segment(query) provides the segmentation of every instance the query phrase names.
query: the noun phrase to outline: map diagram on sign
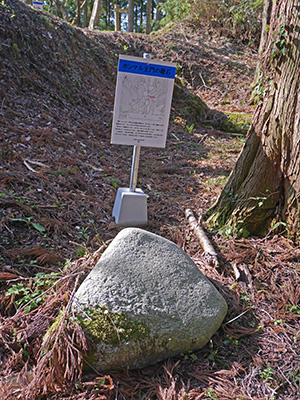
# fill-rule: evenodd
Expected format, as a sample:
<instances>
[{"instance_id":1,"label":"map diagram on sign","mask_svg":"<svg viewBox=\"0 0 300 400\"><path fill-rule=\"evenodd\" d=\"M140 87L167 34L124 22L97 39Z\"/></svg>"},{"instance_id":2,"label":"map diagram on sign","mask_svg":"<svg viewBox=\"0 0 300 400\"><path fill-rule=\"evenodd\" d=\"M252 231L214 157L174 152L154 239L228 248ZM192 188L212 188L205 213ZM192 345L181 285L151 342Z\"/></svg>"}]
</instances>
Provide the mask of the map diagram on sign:
<instances>
[{"instance_id":1,"label":"map diagram on sign","mask_svg":"<svg viewBox=\"0 0 300 400\"><path fill-rule=\"evenodd\" d=\"M120 56L116 90L112 131L111 144L137 145L153 147L165 147L172 97L176 67L173 63L151 60L152 61L129 56Z\"/></svg>"},{"instance_id":2,"label":"map diagram on sign","mask_svg":"<svg viewBox=\"0 0 300 400\"><path fill-rule=\"evenodd\" d=\"M167 84L166 80L143 76L136 77L131 74L125 74L121 79L121 95L119 113L119 118L124 119L138 117L143 117L148 119L146 120L162 120L164 117L167 101Z\"/></svg>"}]
</instances>

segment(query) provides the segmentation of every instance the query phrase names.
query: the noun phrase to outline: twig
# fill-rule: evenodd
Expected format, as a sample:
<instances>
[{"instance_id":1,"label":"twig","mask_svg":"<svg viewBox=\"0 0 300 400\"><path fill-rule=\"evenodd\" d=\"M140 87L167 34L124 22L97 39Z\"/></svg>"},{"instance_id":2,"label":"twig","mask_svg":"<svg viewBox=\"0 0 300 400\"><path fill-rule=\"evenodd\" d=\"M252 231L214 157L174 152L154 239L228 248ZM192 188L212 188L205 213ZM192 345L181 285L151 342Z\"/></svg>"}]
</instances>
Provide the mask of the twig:
<instances>
[{"instance_id":1,"label":"twig","mask_svg":"<svg viewBox=\"0 0 300 400\"><path fill-rule=\"evenodd\" d=\"M37 173L37 171L31 167L27 161L25 160L23 161L25 166L31 171L35 173Z\"/></svg>"},{"instance_id":2,"label":"twig","mask_svg":"<svg viewBox=\"0 0 300 400\"><path fill-rule=\"evenodd\" d=\"M83 245L72 241L69 241L69 243L73 244L80 247L84 249L89 256L92 257L92 255L86 247L86 246Z\"/></svg>"},{"instance_id":3,"label":"twig","mask_svg":"<svg viewBox=\"0 0 300 400\"><path fill-rule=\"evenodd\" d=\"M173 133L171 133L172 136L176 139L178 140L176 141L180 141L180 139Z\"/></svg>"},{"instance_id":4,"label":"twig","mask_svg":"<svg viewBox=\"0 0 300 400\"><path fill-rule=\"evenodd\" d=\"M239 269L238 269L236 264L235 263L231 263L233 264L231 265L234 272L236 281L238 281L240 278L240 273Z\"/></svg>"},{"instance_id":5,"label":"twig","mask_svg":"<svg viewBox=\"0 0 300 400\"><path fill-rule=\"evenodd\" d=\"M181 32L184 37L187 43L188 41L189 43L189 41L186 36L184 32L184 30L181 24L180 23L180 28Z\"/></svg>"},{"instance_id":6,"label":"twig","mask_svg":"<svg viewBox=\"0 0 300 400\"><path fill-rule=\"evenodd\" d=\"M41 162L33 160L26 159L25 161L28 163L29 163L40 166L41 167L49 168L51 167Z\"/></svg>"},{"instance_id":7,"label":"twig","mask_svg":"<svg viewBox=\"0 0 300 400\"><path fill-rule=\"evenodd\" d=\"M214 249L211 243L207 237L202 227L197 223L196 219L193 214L193 213L190 209L186 209L185 211L185 215L189 223L201 245L208 259L208 264L217 268L219 267L219 262L217 256L217 254Z\"/></svg>"},{"instance_id":8,"label":"twig","mask_svg":"<svg viewBox=\"0 0 300 400\"><path fill-rule=\"evenodd\" d=\"M208 136L208 134L206 134L199 140L198 145L203 143L204 141Z\"/></svg>"},{"instance_id":9,"label":"twig","mask_svg":"<svg viewBox=\"0 0 300 400\"><path fill-rule=\"evenodd\" d=\"M203 84L203 87L208 89L218 91L223 97L223 95L222 91L217 88L214 88L210 87L206 84L202 75L200 71L199 74L199 76Z\"/></svg>"},{"instance_id":10,"label":"twig","mask_svg":"<svg viewBox=\"0 0 300 400\"><path fill-rule=\"evenodd\" d=\"M235 321L251 310L250 308L246 310L240 314L224 324L224 326L229 324Z\"/></svg>"}]
</instances>

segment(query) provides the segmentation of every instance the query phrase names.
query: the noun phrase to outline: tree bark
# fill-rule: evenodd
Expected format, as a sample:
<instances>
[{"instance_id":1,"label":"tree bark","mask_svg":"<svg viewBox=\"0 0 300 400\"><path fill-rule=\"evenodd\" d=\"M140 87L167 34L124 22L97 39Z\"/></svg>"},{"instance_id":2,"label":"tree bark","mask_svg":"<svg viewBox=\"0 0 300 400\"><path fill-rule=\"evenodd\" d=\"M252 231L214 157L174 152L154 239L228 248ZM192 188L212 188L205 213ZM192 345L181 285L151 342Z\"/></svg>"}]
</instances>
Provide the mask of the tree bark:
<instances>
[{"instance_id":1,"label":"tree bark","mask_svg":"<svg viewBox=\"0 0 300 400\"><path fill-rule=\"evenodd\" d=\"M68 11L66 7L63 3L60 2L60 0L54 0L55 5L58 12L60 12L64 20L68 21L69 20L69 16Z\"/></svg>"},{"instance_id":2,"label":"tree bark","mask_svg":"<svg viewBox=\"0 0 300 400\"><path fill-rule=\"evenodd\" d=\"M162 17L162 10L161 8L162 0L157 0L156 12L155 21L157 24L161 21Z\"/></svg>"},{"instance_id":3,"label":"tree bark","mask_svg":"<svg viewBox=\"0 0 300 400\"><path fill-rule=\"evenodd\" d=\"M262 21L261 34L259 47L258 52L258 58L261 59L264 51L267 40L268 35L268 31L270 22L272 9L272 5L274 4L272 0L264 0L264 3L262 15ZM254 89L258 84L258 80L259 82L261 67L261 62L257 63L256 69L253 81L253 85ZM252 97L252 100L255 104L255 90Z\"/></svg>"},{"instance_id":4,"label":"tree bark","mask_svg":"<svg viewBox=\"0 0 300 400\"><path fill-rule=\"evenodd\" d=\"M145 32L146 34L150 34L151 30L151 24L152 6L152 0L147 0L146 11L146 30Z\"/></svg>"},{"instance_id":5,"label":"tree bark","mask_svg":"<svg viewBox=\"0 0 300 400\"><path fill-rule=\"evenodd\" d=\"M82 9L80 2L80 0L76 0L76 14L74 18L71 23L73 25L80 26L81 12L81 7Z\"/></svg>"},{"instance_id":6,"label":"tree bark","mask_svg":"<svg viewBox=\"0 0 300 400\"><path fill-rule=\"evenodd\" d=\"M143 3L142 1L140 8L140 19L139 17L140 23L140 31L141 31L143 24L143 16L144 8Z\"/></svg>"},{"instance_id":7,"label":"tree bark","mask_svg":"<svg viewBox=\"0 0 300 400\"><path fill-rule=\"evenodd\" d=\"M295 0L276 0L273 5L270 26L264 52L261 60L263 89L244 147L230 176L228 181L217 202L206 214L209 223L223 229L227 233L239 236L247 236L251 234L266 234L277 222L286 224L289 235L299 242L300 237L300 98L299 94L300 78L300 9L299 2Z\"/></svg>"},{"instance_id":8,"label":"tree bark","mask_svg":"<svg viewBox=\"0 0 300 400\"><path fill-rule=\"evenodd\" d=\"M85 29L88 25L87 12L88 14L88 0L84 0L83 5L82 3L81 7L83 10L83 26Z\"/></svg>"},{"instance_id":9,"label":"tree bark","mask_svg":"<svg viewBox=\"0 0 300 400\"><path fill-rule=\"evenodd\" d=\"M134 0L128 0L128 32L133 32L134 28Z\"/></svg>"},{"instance_id":10,"label":"tree bark","mask_svg":"<svg viewBox=\"0 0 300 400\"><path fill-rule=\"evenodd\" d=\"M99 17L101 8L102 0L94 0L94 3L90 19L89 24L89 29L92 30L93 30L99 21Z\"/></svg>"}]
</instances>

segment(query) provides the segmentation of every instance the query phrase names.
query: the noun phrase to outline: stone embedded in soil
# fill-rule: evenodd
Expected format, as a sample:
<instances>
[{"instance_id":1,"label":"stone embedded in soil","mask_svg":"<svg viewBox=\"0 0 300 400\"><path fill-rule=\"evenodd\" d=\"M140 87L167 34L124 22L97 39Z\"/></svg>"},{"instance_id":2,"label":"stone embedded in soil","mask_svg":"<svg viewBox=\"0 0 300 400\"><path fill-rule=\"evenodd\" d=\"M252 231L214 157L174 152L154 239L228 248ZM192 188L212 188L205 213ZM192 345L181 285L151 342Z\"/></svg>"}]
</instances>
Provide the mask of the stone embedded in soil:
<instances>
[{"instance_id":1,"label":"stone embedded in soil","mask_svg":"<svg viewBox=\"0 0 300 400\"><path fill-rule=\"evenodd\" d=\"M89 362L100 371L127 368L141 368L180 353L198 349L204 346L220 326L227 312L227 305L224 299L214 286L199 270L187 254L174 243L157 235L138 228L126 228L118 234L104 253L100 260L81 285L74 298L73 309L80 314L80 309L85 311L81 318L92 321L95 309L101 310L102 315L108 314L108 319L117 333L117 340L106 339L102 340L97 339L94 331L85 324L85 329L92 333L96 346L89 356ZM104 325L98 320L98 328Z\"/></svg>"}]
</instances>

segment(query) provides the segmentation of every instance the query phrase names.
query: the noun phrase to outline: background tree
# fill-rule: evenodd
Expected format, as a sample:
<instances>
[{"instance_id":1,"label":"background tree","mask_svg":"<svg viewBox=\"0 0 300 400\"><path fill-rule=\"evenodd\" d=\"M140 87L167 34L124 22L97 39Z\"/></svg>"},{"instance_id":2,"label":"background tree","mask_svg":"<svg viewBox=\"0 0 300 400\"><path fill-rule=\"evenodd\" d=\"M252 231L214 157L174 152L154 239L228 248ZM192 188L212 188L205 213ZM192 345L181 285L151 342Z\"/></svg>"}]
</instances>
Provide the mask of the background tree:
<instances>
[{"instance_id":1,"label":"background tree","mask_svg":"<svg viewBox=\"0 0 300 400\"><path fill-rule=\"evenodd\" d=\"M81 4L80 0L76 0L76 13L75 17L72 22L73 26L74 25L80 26L81 12Z\"/></svg>"},{"instance_id":2,"label":"background tree","mask_svg":"<svg viewBox=\"0 0 300 400\"><path fill-rule=\"evenodd\" d=\"M99 21L99 17L102 3L102 0L94 0L94 2L92 12L89 23L89 28L90 30L94 29L96 25L97 25Z\"/></svg>"},{"instance_id":3,"label":"background tree","mask_svg":"<svg viewBox=\"0 0 300 400\"><path fill-rule=\"evenodd\" d=\"M128 32L133 32L134 28L134 0L128 0Z\"/></svg>"},{"instance_id":4,"label":"background tree","mask_svg":"<svg viewBox=\"0 0 300 400\"><path fill-rule=\"evenodd\" d=\"M147 0L146 11L146 28L145 33L148 34L151 32L151 28L152 12L152 0Z\"/></svg>"},{"instance_id":5,"label":"background tree","mask_svg":"<svg viewBox=\"0 0 300 400\"><path fill-rule=\"evenodd\" d=\"M68 9L66 3L67 2L60 2L60 0L54 0L55 8L57 12L58 15L64 19L68 21L70 19Z\"/></svg>"},{"instance_id":6,"label":"background tree","mask_svg":"<svg viewBox=\"0 0 300 400\"><path fill-rule=\"evenodd\" d=\"M300 76L300 8L298 0L277 0L273 5L271 16L271 20L262 61L259 96L259 103L253 118L252 127L234 169L217 202L208 212L209 222L229 233L241 236L246 236L250 234L264 234L272 227L285 224L290 235L297 241L300 237L300 98L299 94Z\"/></svg>"},{"instance_id":7,"label":"background tree","mask_svg":"<svg viewBox=\"0 0 300 400\"><path fill-rule=\"evenodd\" d=\"M160 22L162 18L162 0L157 0L156 11L156 13L155 20L157 26Z\"/></svg>"},{"instance_id":8,"label":"background tree","mask_svg":"<svg viewBox=\"0 0 300 400\"><path fill-rule=\"evenodd\" d=\"M82 7L83 11L83 26L84 28L88 26L88 0L84 0L84 1L81 7Z\"/></svg>"}]
</instances>

